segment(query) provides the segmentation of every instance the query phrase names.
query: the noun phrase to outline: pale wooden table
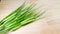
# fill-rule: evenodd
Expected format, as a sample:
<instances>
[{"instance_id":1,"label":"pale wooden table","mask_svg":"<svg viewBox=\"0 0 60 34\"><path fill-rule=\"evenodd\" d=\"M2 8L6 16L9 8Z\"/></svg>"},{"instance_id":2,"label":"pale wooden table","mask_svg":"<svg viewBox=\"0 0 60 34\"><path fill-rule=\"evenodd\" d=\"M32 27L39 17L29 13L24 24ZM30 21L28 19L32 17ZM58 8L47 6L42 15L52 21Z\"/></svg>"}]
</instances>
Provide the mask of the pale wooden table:
<instances>
[{"instance_id":1,"label":"pale wooden table","mask_svg":"<svg viewBox=\"0 0 60 34\"><path fill-rule=\"evenodd\" d=\"M36 0L38 3L38 5L43 5L43 8L47 9L46 16L45 14L46 18L39 20L26 26L19 29L14 32L9 32L9 34L60 34L60 0ZM21 5L23 1L26 1L24 0L2 0L0 3L0 21L2 19L10 13ZM29 0L27 1L30 1L29 4L32 0L31 1Z\"/></svg>"}]
</instances>

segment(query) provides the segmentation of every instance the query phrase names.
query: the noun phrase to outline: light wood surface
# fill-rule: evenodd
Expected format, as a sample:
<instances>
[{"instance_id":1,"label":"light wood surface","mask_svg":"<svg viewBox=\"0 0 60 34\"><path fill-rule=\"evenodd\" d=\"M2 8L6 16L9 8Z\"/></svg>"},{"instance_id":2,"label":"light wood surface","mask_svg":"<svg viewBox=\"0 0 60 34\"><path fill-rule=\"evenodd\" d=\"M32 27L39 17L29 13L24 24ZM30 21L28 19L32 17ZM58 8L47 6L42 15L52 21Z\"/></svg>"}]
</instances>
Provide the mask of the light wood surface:
<instances>
[{"instance_id":1,"label":"light wood surface","mask_svg":"<svg viewBox=\"0 0 60 34\"><path fill-rule=\"evenodd\" d=\"M28 5L29 4L34 1L39 4L37 4L38 6L42 5L42 8L48 9L47 10L45 14L45 18L39 20L35 22L21 28L13 32L9 32L9 34L60 34L60 0L26 0L28 1ZM0 21L2 19L10 13L21 5L25 0L1 0L0 5Z\"/></svg>"}]
</instances>

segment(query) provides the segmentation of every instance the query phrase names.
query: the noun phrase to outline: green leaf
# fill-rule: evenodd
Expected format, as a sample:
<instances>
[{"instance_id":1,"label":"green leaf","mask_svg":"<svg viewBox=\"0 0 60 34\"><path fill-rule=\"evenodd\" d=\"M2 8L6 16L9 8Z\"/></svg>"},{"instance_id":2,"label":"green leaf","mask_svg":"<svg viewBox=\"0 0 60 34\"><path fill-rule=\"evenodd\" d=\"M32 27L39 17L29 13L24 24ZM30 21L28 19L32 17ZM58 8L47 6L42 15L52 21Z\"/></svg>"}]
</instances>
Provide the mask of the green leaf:
<instances>
[{"instance_id":1,"label":"green leaf","mask_svg":"<svg viewBox=\"0 0 60 34\"><path fill-rule=\"evenodd\" d=\"M45 12L45 11L41 13L39 11L37 14L37 11L36 13L37 9L33 7L35 7L35 4L32 4L26 7L26 3L25 5L26 2L23 3L23 4L10 14L6 17L0 21L0 31L4 32L5 30L5 32L14 31L18 29L19 29L19 28L24 26L37 20L37 17L39 19Z\"/></svg>"}]
</instances>

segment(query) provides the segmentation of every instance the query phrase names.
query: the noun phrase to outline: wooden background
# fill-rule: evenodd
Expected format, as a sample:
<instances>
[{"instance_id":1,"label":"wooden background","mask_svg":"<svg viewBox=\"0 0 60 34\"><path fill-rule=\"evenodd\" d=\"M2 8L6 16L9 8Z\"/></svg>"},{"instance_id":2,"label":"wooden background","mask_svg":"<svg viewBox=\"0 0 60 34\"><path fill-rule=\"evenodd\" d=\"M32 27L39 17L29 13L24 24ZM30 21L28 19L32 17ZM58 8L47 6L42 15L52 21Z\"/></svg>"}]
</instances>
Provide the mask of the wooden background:
<instances>
[{"instance_id":1,"label":"wooden background","mask_svg":"<svg viewBox=\"0 0 60 34\"><path fill-rule=\"evenodd\" d=\"M28 5L29 4L33 2L37 3L38 6L36 7L41 6L42 6L41 10L43 8L47 9L46 13L45 14L45 18L39 20L35 22L21 28L13 32L9 32L9 34L60 34L60 0L27 0ZM21 5L25 0L1 0L0 5L0 21L2 19L10 13Z\"/></svg>"}]
</instances>

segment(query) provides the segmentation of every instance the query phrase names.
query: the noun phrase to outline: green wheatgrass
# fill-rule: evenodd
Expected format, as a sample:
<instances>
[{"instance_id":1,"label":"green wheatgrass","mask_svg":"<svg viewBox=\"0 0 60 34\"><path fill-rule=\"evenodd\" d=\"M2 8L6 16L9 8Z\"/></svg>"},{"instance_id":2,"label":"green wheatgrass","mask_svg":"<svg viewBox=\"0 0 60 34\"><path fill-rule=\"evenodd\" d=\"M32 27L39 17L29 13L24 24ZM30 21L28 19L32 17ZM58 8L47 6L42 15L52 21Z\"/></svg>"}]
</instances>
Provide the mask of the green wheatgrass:
<instances>
[{"instance_id":1,"label":"green wheatgrass","mask_svg":"<svg viewBox=\"0 0 60 34\"><path fill-rule=\"evenodd\" d=\"M14 18L8 21L5 22L8 24L8 22L12 23L15 20L19 17L26 13L27 11L31 10L32 8L30 5L29 7L24 9L24 10L21 10L22 12L20 12L18 13L14 16L15 17L15 19ZM11 21L11 20L13 20ZM30 8L29 8L30 7Z\"/></svg>"},{"instance_id":2,"label":"green wheatgrass","mask_svg":"<svg viewBox=\"0 0 60 34\"><path fill-rule=\"evenodd\" d=\"M11 21L7 22L7 24L4 24L8 26L9 24L17 20L22 20L22 18L23 18L27 15L28 15L28 13L27 11L30 11L28 10L23 12L21 12L21 13L18 17L18 14L15 19ZM32 13L31 10L30 12ZM27 13L27 14L26 14L26 13Z\"/></svg>"},{"instance_id":3,"label":"green wheatgrass","mask_svg":"<svg viewBox=\"0 0 60 34\"><path fill-rule=\"evenodd\" d=\"M6 17L0 21L0 34L6 34L10 31L14 31L20 28L21 27L33 22L37 20L37 17L39 19L45 12L44 10L42 13L38 12L39 13L35 12L38 10L35 8L34 9L35 5L36 4L31 4L30 6L24 7L26 6L26 2L24 2L21 6L10 14Z\"/></svg>"}]
</instances>

